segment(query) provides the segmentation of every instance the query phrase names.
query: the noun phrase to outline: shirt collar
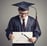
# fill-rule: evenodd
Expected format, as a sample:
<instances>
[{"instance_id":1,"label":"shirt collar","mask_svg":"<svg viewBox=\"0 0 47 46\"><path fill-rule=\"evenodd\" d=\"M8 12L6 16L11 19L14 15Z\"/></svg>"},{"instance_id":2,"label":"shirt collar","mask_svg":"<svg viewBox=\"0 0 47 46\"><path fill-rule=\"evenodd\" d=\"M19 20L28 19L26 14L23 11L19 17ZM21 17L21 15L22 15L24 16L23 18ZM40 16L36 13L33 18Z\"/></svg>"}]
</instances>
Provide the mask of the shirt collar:
<instances>
[{"instance_id":1,"label":"shirt collar","mask_svg":"<svg viewBox=\"0 0 47 46\"><path fill-rule=\"evenodd\" d=\"M28 16L26 16L25 19L26 21L28 18ZM22 19L20 15L19 17L21 19Z\"/></svg>"},{"instance_id":2,"label":"shirt collar","mask_svg":"<svg viewBox=\"0 0 47 46\"><path fill-rule=\"evenodd\" d=\"M28 20L28 16L26 16L25 19L25 25L26 25ZM22 24L23 24L23 20L22 20L21 16L19 16L21 23Z\"/></svg>"}]
</instances>

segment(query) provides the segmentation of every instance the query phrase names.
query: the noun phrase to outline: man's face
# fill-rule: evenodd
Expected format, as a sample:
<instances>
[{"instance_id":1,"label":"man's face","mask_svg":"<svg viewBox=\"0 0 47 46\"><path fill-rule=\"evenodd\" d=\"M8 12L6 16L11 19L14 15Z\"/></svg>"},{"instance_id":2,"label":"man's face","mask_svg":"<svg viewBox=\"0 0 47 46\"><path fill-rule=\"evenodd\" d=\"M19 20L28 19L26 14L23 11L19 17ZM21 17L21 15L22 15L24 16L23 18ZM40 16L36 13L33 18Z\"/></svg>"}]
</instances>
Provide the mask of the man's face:
<instances>
[{"instance_id":1,"label":"man's face","mask_svg":"<svg viewBox=\"0 0 47 46\"><path fill-rule=\"evenodd\" d=\"M19 13L23 20L24 19L25 19L26 16L28 16L29 10L25 10L27 11L19 11Z\"/></svg>"}]
</instances>

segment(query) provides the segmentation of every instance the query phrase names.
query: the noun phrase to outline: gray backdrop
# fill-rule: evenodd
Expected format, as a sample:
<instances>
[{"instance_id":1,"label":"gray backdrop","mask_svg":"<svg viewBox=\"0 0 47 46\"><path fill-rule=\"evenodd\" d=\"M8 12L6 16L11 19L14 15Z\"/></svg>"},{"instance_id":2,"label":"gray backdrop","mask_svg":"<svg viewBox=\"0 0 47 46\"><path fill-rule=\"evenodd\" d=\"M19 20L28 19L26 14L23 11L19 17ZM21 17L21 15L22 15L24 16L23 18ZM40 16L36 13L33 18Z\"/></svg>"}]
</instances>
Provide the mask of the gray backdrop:
<instances>
[{"instance_id":1,"label":"gray backdrop","mask_svg":"<svg viewBox=\"0 0 47 46\"><path fill-rule=\"evenodd\" d=\"M5 34L5 30L11 17L12 17L18 14L17 7L11 6L11 4L22 1L24 0L0 0L0 46L11 46L11 44L12 46L11 41L8 41ZM47 19L46 21L47 17L47 0L26 0L24 1L32 2L36 4L35 6L37 9L38 15L38 19L41 30L42 33L41 38L40 36L38 40L35 45L36 46L47 46ZM32 10L30 6L30 10L29 14L31 15L31 14L35 16L35 13L33 9Z\"/></svg>"}]
</instances>

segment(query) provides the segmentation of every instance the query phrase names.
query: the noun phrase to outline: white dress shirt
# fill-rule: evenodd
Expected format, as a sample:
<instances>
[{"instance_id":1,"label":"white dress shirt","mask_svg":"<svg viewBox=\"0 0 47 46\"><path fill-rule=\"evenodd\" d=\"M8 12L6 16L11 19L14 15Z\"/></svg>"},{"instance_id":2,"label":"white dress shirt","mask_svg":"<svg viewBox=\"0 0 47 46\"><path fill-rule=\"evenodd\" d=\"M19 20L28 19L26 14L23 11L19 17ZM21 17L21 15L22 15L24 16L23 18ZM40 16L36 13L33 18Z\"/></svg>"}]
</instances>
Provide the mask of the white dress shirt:
<instances>
[{"instance_id":1,"label":"white dress shirt","mask_svg":"<svg viewBox=\"0 0 47 46\"><path fill-rule=\"evenodd\" d=\"M26 16L25 19L25 27L26 27L28 19L28 16ZM23 24L23 18L22 20L21 16L19 16L20 18L21 24Z\"/></svg>"}]
</instances>

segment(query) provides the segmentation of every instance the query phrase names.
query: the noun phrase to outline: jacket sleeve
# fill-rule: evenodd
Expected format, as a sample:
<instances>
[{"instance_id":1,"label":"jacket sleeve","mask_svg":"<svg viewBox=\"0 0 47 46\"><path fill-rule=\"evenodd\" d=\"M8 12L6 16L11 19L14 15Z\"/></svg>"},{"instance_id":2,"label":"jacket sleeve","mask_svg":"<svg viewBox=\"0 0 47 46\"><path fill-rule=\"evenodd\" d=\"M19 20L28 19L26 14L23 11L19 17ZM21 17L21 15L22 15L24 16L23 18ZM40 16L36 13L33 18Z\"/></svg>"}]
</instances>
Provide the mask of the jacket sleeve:
<instances>
[{"instance_id":1,"label":"jacket sleeve","mask_svg":"<svg viewBox=\"0 0 47 46\"><path fill-rule=\"evenodd\" d=\"M38 40L38 38L41 34L40 26L39 25L37 20L35 20L35 26L34 27L33 36L37 38Z\"/></svg>"},{"instance_id":2,"label":"jacket sleeve","mask_svg":"<svg viewBox=\"0 0 47 46\"><path fill-rule=\"evenodd\" d=\"M6 36L9 41L10 39L9 38L9 34L12 33L13 29L13 23L12 18L9 22L7 29L5 30L6 32Z\"/></svg>"}]
</instances>

